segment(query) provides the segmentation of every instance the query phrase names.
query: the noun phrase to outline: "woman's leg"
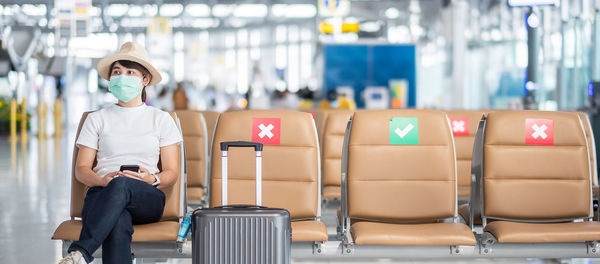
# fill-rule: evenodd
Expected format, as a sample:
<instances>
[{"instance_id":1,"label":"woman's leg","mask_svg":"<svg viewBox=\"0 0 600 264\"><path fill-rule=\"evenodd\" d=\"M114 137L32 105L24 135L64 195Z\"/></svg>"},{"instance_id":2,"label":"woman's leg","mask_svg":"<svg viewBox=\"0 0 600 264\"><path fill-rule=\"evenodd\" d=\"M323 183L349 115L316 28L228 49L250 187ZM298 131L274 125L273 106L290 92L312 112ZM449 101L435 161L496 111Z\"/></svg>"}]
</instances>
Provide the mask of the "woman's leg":
<instances>
[{"instance_id":1,"label":"woman's leg","mask_svg":"<svg viewBox=\"0 0 600 264\"><path fill-rule=\"evenodd\" d=\"M102 244L102 262L107 264L114 263L120 264L121 263L132 263L131 248L131 241L133 232L132 217L128 210L123 210L111 232Z\"/></svg>"},{"instance_id":2,"label":"woman's leg","mask_svg":"<svg viewBox=\"0 0 600 264\"><path fill-rule=\"evenodd\" d=\"M132 183L138 180L130 179L123 177L114 178L105 188L97 187L90 188L90 190L94 190L92 194L93 199L89 202L87 196L90 196L90 191L88 191L82 214L83 225L79 240L72 243L67 252L76 250L81 252L89 264L93 259L92 254L99 248L111 232L116 223L123 211L130 202Z\"/></svg>"},{"instance_id":3,"label":"woman's leg","mask_svg":"<svg viewBox=\"0 0 600 264\"><path fill-rule=\"evenodd\" d=\"M131 248L131 242L133 231L133 224L145 224L159 221L162 215L165 201L164 193L156 188L146 183L133 179L128 179L131 181L129 185L132 190L129 204L128 204L116 223L111 232L102 245L102 261L107 264L116 263L132 263Z\"/></svg>"},{"instance_id":4,"label":"woman's leg","mask_svg":"<svg viewBox=\"0 0 600 264\"><path fill-rule=\"evenodd\" d=\"M139 180L127 178L122 176L114 179L104 188L93 187L90 190L97 188L93 195L93 201L87 202L87 196L84 205L83 227L81 232L79 241L73 242L68 251L69 252L76 250L80 251L88 263L93 260L92 254L102 245L111 233L116 224L120 219L121 215L125 209L130 213L133 224L142 224L156 222L161 218L164 207L165 199L164 193L153 186Z\"/></svg>"}]
</instances>

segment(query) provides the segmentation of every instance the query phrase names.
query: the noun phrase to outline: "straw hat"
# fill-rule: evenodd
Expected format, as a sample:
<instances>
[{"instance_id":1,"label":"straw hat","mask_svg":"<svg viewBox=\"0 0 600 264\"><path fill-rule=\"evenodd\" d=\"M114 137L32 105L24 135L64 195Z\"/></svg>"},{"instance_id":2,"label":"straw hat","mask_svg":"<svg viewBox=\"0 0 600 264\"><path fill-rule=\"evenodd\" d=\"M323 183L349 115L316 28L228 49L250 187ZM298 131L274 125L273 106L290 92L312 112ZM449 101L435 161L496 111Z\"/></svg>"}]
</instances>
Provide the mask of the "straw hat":
<instances>
[{"instance_id":1,"label":"straw hat","mask_svg":"<svg viewBox=\"0 0 600 264\"><path fill-rule=\"evenodd\" d=\"M152 78L148 86L160 83L162 79L161 75L155 67L151 65L147 52L143 46L135 42L127 42L123 44L118 52L107 56L102 59L98 62L97 67L98 72L103 79L110 80L110 68L112 64L116 61L121 60L127 60L131 61L136 62L145 67L149 71L152 76Z\"/></svg>"}]
</instances>

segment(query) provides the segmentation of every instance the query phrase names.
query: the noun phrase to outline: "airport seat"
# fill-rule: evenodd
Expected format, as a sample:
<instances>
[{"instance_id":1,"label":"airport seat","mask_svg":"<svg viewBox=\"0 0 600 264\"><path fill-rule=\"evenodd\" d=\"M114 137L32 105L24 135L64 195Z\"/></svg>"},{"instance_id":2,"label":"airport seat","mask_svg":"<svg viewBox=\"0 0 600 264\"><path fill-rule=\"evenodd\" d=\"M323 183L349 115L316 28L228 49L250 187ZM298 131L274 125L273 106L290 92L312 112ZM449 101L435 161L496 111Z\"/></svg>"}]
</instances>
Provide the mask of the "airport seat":
<instances>
[{"instance_id":1,"label":"airport seat","mask_svg":"<svg viewBox=\"0 0 600 264\"><path fill-rule=\"evenodd\" d=\"M327 231L325 226L319 219L321 211L320 204L320 164L316 128L312 117L309 113L293 111L251 110L245 111L227 112L220 115L214 136L210 193L210 207L221 206L221 157L220 142L231 141L257 141L265 144L262 154L262 197L264 206L287 209L292 219L292 238L294 242L322 242L327 240ZM228 204L255 204L255 154L252 149L242 148L233 148L229 150L228 183ZM258 130L259 122L263 128L274 126L269 130Z\"/></svg>"},{"instance_id":2,"label":"airport seat","mask_svg":"<svg viewBox=\"0 0 600 264\"><path fill-rule=\"evenodd\" d=\"M592 177L592 188L593 196L598 200L599 189L597 165L596 156L596 151L594 134L592 130L590 121L587 114L583 112L577 112L583 123L586 134L587 141L590 152L590 161Z\"/></svg>"},{"instance_id":3,"label":"airport seat","mask_svg":"<svg viewBox=\"0 0 600 264\"><path fill-rule=\"evenodd\" d=\"M315 113L315 120L319 143L322 143L322 139L324 132L325 124L329 113L336 111L334 110L317 110L313 113Z\"/></svg>"},{"instance_id":4,"label":"airport seat","mask_svg":"<svg viewBox=\"0 0 600 264\"><path fill-rule=\"evenodd\" d=\"M578 114L563 112L526 111L491 112L483 122L483 130L475 140L476 154L473 158L473 163L480 166L474 166L475 180L474 184L481 186L482 194L470 197L479 201L474 209L480 208L483 228L482 243L483 248L507 247L515 243L520 245L509 248L513 251L528 250L522 243L565 243L582 242L582 249L593 245L594 253L598 245L593 241L600 240L600 223L593 221L591 185L592 181L590 154L584 122Z\"/></svg>"},{"instance_id":5,"label":"airport seat","mask_svg":"<svg viewBox=\"0 0 600 264\"><path fill-rule=\"evenodd\" d=\"M471 162L474 140L479 121L487 113L482 111L465 111L455 110L453 111L446 111L451 123L451 127L454 134L454 138L456 150L457 164L457 191L459 199L469 200L470 196L471 170Z\"/></svg>"},{"instance_id":6,"label":"airport seat","mask_svg":"<svg viewBox=\"0 0 600 264\"><path fill-rule=\"evenodd\" d=\"M197 204L201 205L205 203L207 190L206 182L208 182L210 153L210 149L212 142L212 135L219 113L211 111L184 110L175 112L181 121L181 127L185 144L186 155L187 193L187 198L189 203Z\"/></svg>"},{"instance_id":7,"label":"airport seat","mask_svg":"<svg viewBox=\"0 0 600 264\"><path fill-rule=\"evenodd\" d=\"M159 222L155 223L140 225L134 225L134 233L132 239L132 248L140 248L135 245L141 242L166 242L165 248L171 249L180 244L176 242L179 225L179 220L185 212L186 204L185 195L185 175L181 168L184 167L180 165L178 171L178 178L176 183L169 187L160 189L165 193L166 197L165 206L162 218ZM78 147L74 145L72 164L71 187L71 196L70 211L71 219L63 222L58 226L51 239L58 240L62 240L67 243L78 240L82 228L81 215L85 197L88 187L77 180L75 176L75 170L76 160L78 153ZM90 112L87 112L82 115L77 132L75 142L76 142L84 122ZM179 120L175 113L170 113L171 115L179 126ZM66 251L67 247L63 247L63 255L66 255ZM152 249L160 249L160 246L155 245ZM144 257L143 255L139 255L133 252L136 257ZM182 151L178 157L181 162ZM160 159L158 165L160 170Z\"/></svg>"},{"instance_id":8,"label":"airport seat","mask_svg":"<svg viewBox=\"0 0 600 264\"><path fill-rule=\"evenodd\" d=\"M341 199L341 162L343 143L345 131L349 120L354 112L348 111L337 111L328 114L327 119L324 125L324 132L322 142L322 170L323 188L322 195L324 199Z\"/></svg>"},{"instance_id":9,"label":"airport seat","mask_svg":"<svg viewBox=\"0 0 600 264\"><path fill-rule=\"evenodd\" d=\"M451 251L446 247L474 247L477 241L470 229L462 223L458 223L457 210L455 154L451 131L446 113L438 111L420 110L380 110L356 112L346 133L344 147L342 189L342 213L344 217L342 229L346 238L346 244L355 248L362 245L425 246L445 246L441 252L448 255Z\"/></svg>"}]
</instances>

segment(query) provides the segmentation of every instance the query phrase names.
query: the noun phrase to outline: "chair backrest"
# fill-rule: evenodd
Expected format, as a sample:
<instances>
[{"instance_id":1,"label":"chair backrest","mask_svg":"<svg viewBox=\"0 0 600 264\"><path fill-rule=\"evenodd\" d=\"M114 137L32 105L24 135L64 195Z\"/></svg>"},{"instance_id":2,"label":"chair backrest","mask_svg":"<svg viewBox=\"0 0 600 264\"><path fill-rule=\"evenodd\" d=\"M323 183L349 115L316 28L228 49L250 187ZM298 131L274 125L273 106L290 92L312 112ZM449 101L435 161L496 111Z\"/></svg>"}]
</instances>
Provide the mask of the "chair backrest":
<instances>
[{"instance_id":1,"label":"chair backrest","mask_svg":"<svg viewBox=\"0 0 600 264\"><path fill-rule=\"evenodd\" d=\"M320 216L320 186L319 171L320 163L316 129L311 114L303 112L289 111L252 110L248 111L227 112L220 115L214 137L210 194L210 207L221 205L221 157L220 142L231 141L255 141L270 140L269 144L265 143L262 155L262 191L263 205L271 207L283 208L288 209L293 219L314 218ZM243 148L231 148L228 154L228 204L255 204L255 152L251 149ZM275 142L278 138L279 144Z\"/></svg>"},{"instance_id":2,"label":"chair backrest","mask_svg":"<svg viewBox=\"0 0 600 264\"><path fill-rule=\"evenodd\" d=\"M204 117L208 134L208 145L209 155L211 155L213 138L214 134L214 131L220 115L221 114L220 112L212 111L204 110L206 111L200 111Z\"/></svg>"},{"instance_id":3,"label":"chair backrest","mask_svg":"<svg viewBox=\"0 0 600 264\"><path fill-rule=\"evenodd\" d=\"M185 180L178 176L176 183L170 187L161 189L165 194L166 198L165 202L165 206L161 220L177 220L182 216L183 212L181 209L184 202L182 199L181 181ZM76 164L78 152L78 148L75 144L74 148L72 161L71 200L71 204L70 213L72 218L81 217L85 197L88 187L78 181L75 175L76 171ZM80 121L76 135L75 141L76 143L83 125L90 112L84 112ZM181 152L178 152L177 163L179 165L181 164ZM176 123L178 123L177 115L171 112L170 115L172 116ZM181 175L181 166L178 165L177 176ZM160 158L158 164L159 170L161 167ZM95 160L94 165L95 167L96 161Z\"/></svg>"},{"instance_id":4,"label":"chair backrest","mask_svg":"<svg viewBox=\"0 0 600 264\"><path fill-rule=\"evenodd\" d=\"M577 112L581 120L582 120L586 135L590 156L589 154L592 176L592 185L598 185L598 173L597 169L596 150L594 134L591 125L590 121L587 114L583 112Z\"/></svg>"},{"instance_id":5,"label":"chair backrest","mask_svg":"<svg viewBox=\"0 0 600 264\"><path fill-rule=\"evenodd\" d=\"M330 186L341 186L341 165L342 153L345 130L346 130L347 124L353 113L350 111L337 111L329 114L325 123L324 131L321 148L322 148L322 170L323 184Z\"/></svg>"},{"instance_id":6,"label":"chair backrest","mask_svg":"<svg viewBox=\"0 0 600 264\"><path fill-rule=\"evenodd\" d=\"M575 113L535 111L504 111L489 113L486 122L483 149L483 216L487 218L534 221L555 221L591 217L591 182L590 163L587 140L582 119Z\"/></svg>"},{"instance_id":7,"label":"chair backrest","mask_svg":"<svg viewBox=\"0 0 600 264\"><path fill-rule=\"evenodd\" d=\"M479 111L452 110L454 111L446 111L449 118L453 134L454 134L454 139L456 151L457 167L457 185L460 186L469 187L471 182L471 162L475 135L477 131L478 124L482 117L486 115L487 112Z\"/></svg>"},{"instance_id":8,"label":"chair backrest","mask_svg":"<svg viewBox=\"0 0 600 264\"><path fill-rule=\"evenodd\" d=\"M187 184L191 187L204 187L208 171L208 152L209 145L207 124L203 115L200 111L190 110L185 110L181 111L175 111L181 122L181 128L185 144L186 156L186 164Z\"/></svg>"},{"instance_id":9,"label":"chair backrest","mask_svg":"<svg viewBox=\"0 0 600 264\"><path fill-rule=\"evenodd\" d=\"M354 113L352 124L349 132L349 139L344 159L347 164L347 198L348 216L351 218L378 221L428 221L455 217L457 208L456 193L456 162L453 138L446 113L438 111L422 110L379 110L377 111L361 111Z\"/></svg>"}]
</instances>

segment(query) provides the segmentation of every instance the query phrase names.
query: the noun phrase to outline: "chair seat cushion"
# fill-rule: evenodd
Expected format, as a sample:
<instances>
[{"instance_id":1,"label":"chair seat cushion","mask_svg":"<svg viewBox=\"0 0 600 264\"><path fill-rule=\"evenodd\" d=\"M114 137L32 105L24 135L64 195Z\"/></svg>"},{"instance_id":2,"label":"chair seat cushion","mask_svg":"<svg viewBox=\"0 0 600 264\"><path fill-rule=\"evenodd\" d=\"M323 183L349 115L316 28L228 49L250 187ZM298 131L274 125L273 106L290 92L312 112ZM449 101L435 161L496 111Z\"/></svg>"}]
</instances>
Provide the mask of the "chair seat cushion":
<instances>
[{"instance_id":1,"label":"chair seat cushion","mask_svg":"<svg viewBox=\"0 0 600 264\"><path fill-rule=\"evenodd\" d=\"M483 232L488 232L495 236L499 243L534 243L557 242L576 242L600 240L600 222L591 222L587 221L583 222L551 223L523 223L503 221L495 221L486 225Z\"/></svg>"},{"instance_id":2,"label":"chair seat cushion","mask_svg":"<svg viewBox=\"0 0 600 264\"><path fill-rule=\"evenodd\" d=\"M292 234L292 242L311 242L316 241L323 242L328 240L328 236L327 231L325 224L319 221L305 220L307 221L297 221L291 222Z\"/></svg>"},{"instance_id":3,"label":"chair seat cushion","mask_svg":"<svg viewBox=\"0 0 600 264\"><path fill-rule=\"evenodd\" d=\"M351 225L351 231L355 244L410 246L455 246L459 245L468 246L476 246L476 240L470 229L465 225L461 223L439 223L417 224L395 224L367 222L358 222Z\"/></svg>"},{"instance_id":4,"label":"chair seat cushion","mask_svg":"<svg viewBox=\"0 0 600 264\"><path fill-rule=\"evenodd\" d=\"M132 237L132 242L147 242L170 241L176 241L179 227L179 223L175 221L162 221L154 223L141 225L134 225L134 233ZM82 224L81 220L68 220L61 223L55 231L51 239L60 240L70 240L74 241L79 240Z\"/></svg>"},{"instance_id":5,"label":"chair seat cushion","mask_svg":"<svg viewBox=\"0 0 600 264\"><path fill-rule=\"evenodd\" d=\"M205 194L205 192L203 188L201 187L187 187L187 199L193 201L199 201L203 199Z\"/></svg>"},{"instance_id":6,"label":"chair seat cushion","mask_svg":"<svg viewBox=\"0 0 600 264\"><path fill-rule=\"evenodd\" d=\"M323 198L328 199L340 199L341 197L341 187L339 186L324 186L323 191Z\"/></svg>"}]
</instances>

